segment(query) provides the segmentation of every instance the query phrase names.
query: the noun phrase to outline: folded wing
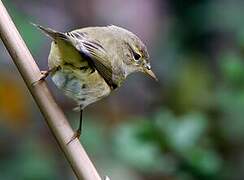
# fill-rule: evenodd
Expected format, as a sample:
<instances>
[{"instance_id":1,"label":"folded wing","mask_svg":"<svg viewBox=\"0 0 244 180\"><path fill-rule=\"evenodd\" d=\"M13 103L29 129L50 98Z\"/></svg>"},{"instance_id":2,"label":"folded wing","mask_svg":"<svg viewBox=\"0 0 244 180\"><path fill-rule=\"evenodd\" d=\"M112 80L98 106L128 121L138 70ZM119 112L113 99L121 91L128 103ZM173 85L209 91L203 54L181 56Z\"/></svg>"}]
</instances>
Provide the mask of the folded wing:
<instances>
[{"instance_id":1,"label":"folded wing","mask_svg":"<svg viewBox=\"0 0 244 180\"><path fill-rule=\"evenodd\" d=\"M84 57L88 62L91 66L93 66L104 79L111 88L114 89L118 86L116 84L113 80L113 75L111 61L110 62L109 57L106 51L100 43L93 39L84 35L84 33L76 31L64 33L53 30L52 29L43 27L39 25L33 24L35 26L40 29L46 34L53 39L61 39L70 43L79 51L80 55Z\"/></svg>"}]
</instances>

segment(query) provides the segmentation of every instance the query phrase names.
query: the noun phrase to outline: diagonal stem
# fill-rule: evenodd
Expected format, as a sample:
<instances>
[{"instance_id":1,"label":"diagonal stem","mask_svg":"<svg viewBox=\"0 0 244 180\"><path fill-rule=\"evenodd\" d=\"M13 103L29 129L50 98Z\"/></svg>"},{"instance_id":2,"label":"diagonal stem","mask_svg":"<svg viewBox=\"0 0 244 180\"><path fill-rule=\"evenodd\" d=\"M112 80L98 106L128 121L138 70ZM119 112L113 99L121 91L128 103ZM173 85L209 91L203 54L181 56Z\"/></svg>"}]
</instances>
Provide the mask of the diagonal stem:
<instances>
[{"instance_id":1,"label":"diagonal stem","mask_svg":"<svg viewBox=\"0 0 244 180\"><path fill-rule=\"evenodd\" d=\"M34 99L37 104L59 145L65 155L73 170L79 180L85 179L86 180L101 180L101 179L95 168L86 153L79 141L78 142L78 138L68 145L66 145L67 141L71 138L74 133L64 115L54 100L54 99L47 87L45 82L38 83L34 86L31 85L35 82L40 79L41 75L40 71L33 58L16 28L1 0L0 1L0 35L2 40L25 82Z\"/></svg>"}]
</instances>

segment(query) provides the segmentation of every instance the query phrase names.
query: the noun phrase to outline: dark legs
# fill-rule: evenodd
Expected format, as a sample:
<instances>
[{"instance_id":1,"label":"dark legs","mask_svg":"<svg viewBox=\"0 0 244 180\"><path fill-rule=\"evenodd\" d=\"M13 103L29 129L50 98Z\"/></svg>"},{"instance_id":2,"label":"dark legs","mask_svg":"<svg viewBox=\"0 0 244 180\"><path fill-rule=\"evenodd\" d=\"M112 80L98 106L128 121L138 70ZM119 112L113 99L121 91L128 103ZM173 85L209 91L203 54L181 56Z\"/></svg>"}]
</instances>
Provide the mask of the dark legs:
<instances>
[{"instance_id":1,"label":"dark legs","mask_svg":"<svg viewBox=\"0 0 244 180\"><path fill-rule=\"evenodd\" d=\"M82 118L83 110L81 106L80 108L80 119L79 126L77 130L70 140L67 144L67 145L73 141L74 139L78 138L78 140L81 134L82 128L82 120L83 122Z\"/></svg>"},{"instance_id":2,"label":"dark legs","mask_svg":"<svg viewBox=\"0 0 244 180\"><path fill-rule=\"evenodd\" d=\"M80 109L80 118L79 127L76 132L77 132L78 136L77 136L79 139L82 129L82 123L83 119L82 118L83 111L84 110Z\"/></svg>"}]
</instances>

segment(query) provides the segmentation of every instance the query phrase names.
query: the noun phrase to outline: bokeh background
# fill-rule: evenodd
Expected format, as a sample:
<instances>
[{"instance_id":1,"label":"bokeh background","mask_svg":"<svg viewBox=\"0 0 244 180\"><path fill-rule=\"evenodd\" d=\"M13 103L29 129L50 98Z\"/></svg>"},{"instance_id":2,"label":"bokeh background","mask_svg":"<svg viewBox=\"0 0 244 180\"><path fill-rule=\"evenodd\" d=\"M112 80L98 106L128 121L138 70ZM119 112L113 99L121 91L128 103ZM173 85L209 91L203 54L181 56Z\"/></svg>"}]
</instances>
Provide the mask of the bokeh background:
<instances>
[{"instance_id":1,"label":"bokeh background","mask_svg":"<svg viewBox=\"0 0 244 180\"><path fill-rule=\"evenodd\" d=\"M203 179L240 180L244 178L244 40L244 0L144 0L74 0L70 1L62 0L3 0L6 6L41 69L47 69L47 59L51 42L28 22L33 22L62 31L66 31L81 27L113 24L124 27L137 34L147 45L151 58L152 66L160 82L156 82L140 73L131 75L120 89L108 97L90 106L85 110L83 132L81 141L102 176L108 175L113 180L199 180ZM0 179L9 180L70 180L75 179L74 175L51 134L47 126L2 43L0 43ZM58 103L62 107L75 130L78 125L79 114L71 110L76 105L56 89L48 77L48 84Z\"/></svg>"}]
</instances>

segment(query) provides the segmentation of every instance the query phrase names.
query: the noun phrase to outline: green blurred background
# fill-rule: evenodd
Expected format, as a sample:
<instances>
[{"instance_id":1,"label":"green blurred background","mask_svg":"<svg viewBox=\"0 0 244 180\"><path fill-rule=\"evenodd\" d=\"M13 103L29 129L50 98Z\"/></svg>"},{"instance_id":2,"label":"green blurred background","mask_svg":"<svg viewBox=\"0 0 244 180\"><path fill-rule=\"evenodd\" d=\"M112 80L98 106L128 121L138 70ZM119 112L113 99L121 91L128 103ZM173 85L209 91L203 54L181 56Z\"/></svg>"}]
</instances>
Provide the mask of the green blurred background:
<instances>
[{"instance_id":1,"label":"green blurred background","mask_svg":"<svg viewBox=\"0 0 244 180\"><path fill-rule=\"evenodd\" d=\"M47 69L47 59L51 41L28 23L33 22L62 31L66 31L81 27L112 24L124 27L137 34L147 45L151 58L152 66L159 79L158 83L140 73L131 75L120 89L107 98L100 101L90 106L85 110L83 133L81 137L81 141L102 176L108 175L113 180L186 180L203 179L240 180L244 178L244 40L244 0L144 0L74 0L70 1L62 0L5 0L4 2L19 30L41 69ZM0 65L0 180L70 180L75 179L70 167L62 154L18 72L1 42ZM79 114L71 110L76 105L56 89L48 77L49 87L75 129L78 125Z\"/></svg>"}]
</instances>

